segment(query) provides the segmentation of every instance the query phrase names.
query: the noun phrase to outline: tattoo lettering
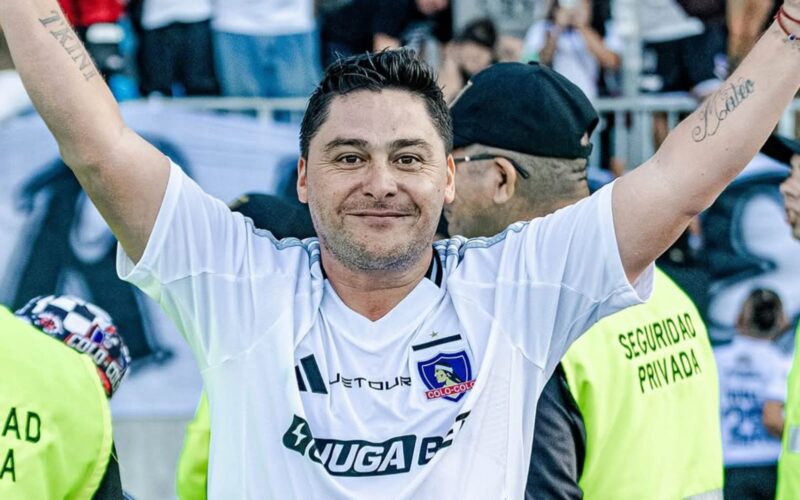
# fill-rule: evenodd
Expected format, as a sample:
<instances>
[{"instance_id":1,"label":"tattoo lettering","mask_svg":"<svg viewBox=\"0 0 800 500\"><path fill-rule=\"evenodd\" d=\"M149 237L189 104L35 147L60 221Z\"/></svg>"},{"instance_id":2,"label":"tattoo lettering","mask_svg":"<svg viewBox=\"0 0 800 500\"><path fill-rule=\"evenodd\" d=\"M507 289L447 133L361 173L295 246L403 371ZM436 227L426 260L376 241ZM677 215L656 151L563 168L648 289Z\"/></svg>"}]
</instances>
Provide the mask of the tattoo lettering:
<instances>
[{"instance_id":1,"label":"tattoo lettering","mask_svg":"<svg viewBox=\"0 0 800 500\"><path fill-rule=\"evenodd\" d=\"M51 11L52 16L39 19L40 23L47 29L77 65L86 82L97 75L97 71L89 55L72 29L66 22L58 11ZM55 23L56 27L52 30L47 26Z\"/></svg>"},{"instance_id":2,"label":"tattoo lettering","mask_svg":"<svg viewBox=\"0 0 800 500\"><path fill-rule=\"evenodd\" d=\"M754 93L755 83L749 79L739 79L738 82L728 84L709 98L699 112L700 124L694 127L692 131L692 137L695 142L701 142L707 138L715 135L719 129L722 122L737 108Z\"/></svg>"}]
</instances>

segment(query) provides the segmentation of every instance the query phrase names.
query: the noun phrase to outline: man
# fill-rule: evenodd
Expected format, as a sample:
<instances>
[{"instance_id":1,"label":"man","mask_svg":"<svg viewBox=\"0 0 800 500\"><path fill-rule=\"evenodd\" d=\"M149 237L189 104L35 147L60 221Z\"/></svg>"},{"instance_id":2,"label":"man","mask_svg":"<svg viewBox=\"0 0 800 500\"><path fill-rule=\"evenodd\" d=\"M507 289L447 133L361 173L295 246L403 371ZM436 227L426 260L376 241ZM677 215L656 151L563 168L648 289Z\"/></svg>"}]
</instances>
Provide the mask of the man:
<instances>
[{"instance_id":1,"label":"man","mask_svg":"<svg viewBox=\"0 0 800 500\"><path fill-rule=\"evenodd\" d=\"M495 48L497 41L497 33L493 22L486 17L469 22L456 38L445 46L443 59L439 68L438 81L443 90L446 102L451 102L457 95L471 77L495 62L496 55Z\"/></svg>"},{"instance_id":2,"label":"man","mask_svg":"<svg viewBox=\"0 0 800 500\"><path fill-rule=\"evenodd\" d=\"M224 96L239 97L269 97L276 98L305 96L312 90L319 74L319 50L316 44L316 28L314 16L314 2L310 0L220 0L213 3L211 26L213 35L214 61L221 92Z\"/></svg>"},{"instance_id":3,"label":"man","mask_svg":"<svg viewBox=\"0 0 800 500\"><path fill-rule=\"evenodd\" d=\"M124 377L130 360L125 345L107 314L94 305L69 296L35 298L14 314L0 306L0 408L0 499L69 498L123 499L118 466L114 453L110 411L107 400L111 397Z\"/></svg>"},{"instance_id":4,"label":"man","mask_svg":"<svg viewBox=\"0 0 800 500\"><path fill-rule=\"evenodd\" d=\"M765 404L770 399L786 399L783 394L786 383L789 358L780 351L773 341L788 330L789 326L780 297L773 290L758 288L751 291L743 306L738 319L736 335L730 343L715 347L714 353L717 360L720 383L720 417L722 424L723 447L725 470L725 498L739 498L773 500L776 494L777 462L781 450L780 433L776 436L771 435L762 416L766 409ZM775 386L782 388L779 392L774 391Z\"/></svg>"},{"instance_id":5,"label":"man","mask_svg":"<svg viewBox=\"0 0 800 500\"><path fill-rule=\"evenodd\" d=\"M406 37L415 26L419 27L442 43L448 42L452 37L452 13L449 0L347 0L333 3L332 7L322 9L321 22L322 60L325 67L340 57L346 57L368 51L378 51L388 48L396 48L409 41Z\"/></svg>"},{"instance_id":6,"label":"man","mask_svg":"<svg viewBox=\"0 0 800 500\"><path fill-rule=\"evenodd\" d=\"M701 316L691 300L661 270L656 270L654 294L648 303L624 310L597 323L567 353L560 368L547 384L538 404L526 499L560 498L671 499L722 493L722 467L716 370L710 343ZM469 237L485 236L516 221L547 216L588 196L586 165L590 149L583 144L599 120L588 98L571 81L539 65L498 64L477 75L450 110L453 118L457 192L454 202L445 208L450 230ZM686 371L680 364L683 357L688 363ZM654 367L667 367L660 373L654 373Z\"/></svg>"},{"instance_id":7,"label":"man","mask_svg":"<svg viewBox=\"0 0 800 500\"><path fill-rule=\"evenodd\" d=\"M432 241L443 205L453 200L455 189L449 113L430 70L407 51L392 51L345 60L331 67L311 98L302 126L297 195L308 204L319 239L278 241L204 193L173 164L124 125L106 87L66 39L55 37L64 22L51 0L0 2L0 20L24 82L60 145L62 154L120 241L119 273L159 301L191 344L203 374L214 429L211 438L209 496L297 498L365 497L514 498L523 495L537 396L567 347L594 321L649 296L653 262L755 153L800 85L800 53L776 25L755 48L727 89L675 132L656 157L607 188L550 218L518 224L492 239ZM448 361L464 383L443 389L432 375L435 364ZM800 0L786 2L787 16L800 17ZM787 17L783 24L800 31Z\"/></svg>"}]
</instances>

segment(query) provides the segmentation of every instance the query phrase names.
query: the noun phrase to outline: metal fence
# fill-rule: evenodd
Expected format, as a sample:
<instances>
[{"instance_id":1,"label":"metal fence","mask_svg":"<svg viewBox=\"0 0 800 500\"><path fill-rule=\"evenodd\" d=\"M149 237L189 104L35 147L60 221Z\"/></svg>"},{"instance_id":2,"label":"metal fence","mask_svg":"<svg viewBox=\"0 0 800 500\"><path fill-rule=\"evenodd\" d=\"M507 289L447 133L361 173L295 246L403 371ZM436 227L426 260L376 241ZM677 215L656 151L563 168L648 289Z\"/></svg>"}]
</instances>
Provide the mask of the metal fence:
<instances>
[{"instance_id":1,"label":"metal fence","mask_svg":"<svg viewBox=\"0 0 800 500\"><path fill-rule=\"evenodd\" d=\"M687 95L646 96L611 98L600 98L594 103L601 117L601 122L593 138L595 146L591 161L593 165L601 166L601 158L607 157L602 147L603 143L612 148L611 153L624 161L629 168L636 167L655 153L654 126L654 116L660 113L666 115L668 129L674 128L684 116L695 110L699 104L696 99ZM177 99L151 98L149 102L154 106L161 105L176 106L208 110L246 112L266 120L272 119L276 112L285 111L300 113L304 110L307 102L305 98L264 99L260 98L187 98ZM800 110L800 99L796 99L787 110L778 127L778 132L791 137L796 137L797 114ZM610 141L599 141L599 135L606 130L610 135Z\"/></svg>"},{"instance_id":2,"label":"metal fence","mask_svg":"<svg viewBox=\"0 0 800 500\"><path fill-rule=\"evenodd\" d=\"M660 113L666 115L668 129L673 129L683 117L695 110L699 104L698 100L687 95L669 95L665 96L639 96L631 98L600 98L594 104L601 117L601 122L593 138L595 148L591 163L598 166L603 155L599 134L607 130L611 134L609 143L613 149L613 154L623 159L630 168L640 164L655 153L654 124L654 116ZM777 132L790 137L796 137L797 114L800 110L800 99L796 99L785 112L777 128Z\"/></svg>"},{"instance_id":3,"label":"metal fence","mask_svg":"<svg viewBox=\"0 0 800 500\"><path fill-rule=\"evenodd\" d=\"M592 139L595 146L590 163L601 167L602 159L610 155L602 147L611 148L610 154L623 160L628 168L633 168L652 156L655 151L654 128L654 116L660 113L665 115L669 129L675 128L682 117L694 111L698 105L698 100L687 95L644 96L597 99L594 104L600 115L601 121ZM237 112L250 114L261 120L272 120L276 113L289 112L295 117L300 117L307 104L307 98L282 98L278 99L217 97L213 98L177 98L151 97L145 101L154 108L166 106L222 112ZM786 111L777 129L779 133L792 137L797 137L797 115L800 110L800 99L796 99ZM600 133L608 133L609 141L600 141Z\"/></svg>"}]
</instances>

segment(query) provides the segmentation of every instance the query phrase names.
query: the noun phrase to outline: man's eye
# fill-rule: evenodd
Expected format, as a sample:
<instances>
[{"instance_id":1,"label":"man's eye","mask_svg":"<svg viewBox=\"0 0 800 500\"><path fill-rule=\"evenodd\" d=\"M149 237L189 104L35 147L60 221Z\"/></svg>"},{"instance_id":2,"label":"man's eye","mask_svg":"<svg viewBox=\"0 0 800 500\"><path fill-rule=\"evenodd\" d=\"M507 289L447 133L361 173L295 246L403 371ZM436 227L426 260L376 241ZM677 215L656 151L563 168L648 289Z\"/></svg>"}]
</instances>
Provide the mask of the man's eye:
<instances>
[{"instance_id":1,"label":"man's eye","mask_svg":"<svg viewBox=\"0 0 800 500\"><path fill-rule=\"evenodd\" d=\"M415 167L420 163L420 159L418 157L411 155L404 155L397 158L396 162L400 165L404 167Z\"/></svg>"},{"instance_id":2,"label":"man's eye","mask_svg":"<svg viewBox=\"0 0 800 500\"><path fill-rule=\"evenodd\" d=\"M362 160L359 156L351 154L347 154L349 155L344 155L339 157L337 161L348 165L356 165L360 164Z\"/></svg>"}]
</instances>

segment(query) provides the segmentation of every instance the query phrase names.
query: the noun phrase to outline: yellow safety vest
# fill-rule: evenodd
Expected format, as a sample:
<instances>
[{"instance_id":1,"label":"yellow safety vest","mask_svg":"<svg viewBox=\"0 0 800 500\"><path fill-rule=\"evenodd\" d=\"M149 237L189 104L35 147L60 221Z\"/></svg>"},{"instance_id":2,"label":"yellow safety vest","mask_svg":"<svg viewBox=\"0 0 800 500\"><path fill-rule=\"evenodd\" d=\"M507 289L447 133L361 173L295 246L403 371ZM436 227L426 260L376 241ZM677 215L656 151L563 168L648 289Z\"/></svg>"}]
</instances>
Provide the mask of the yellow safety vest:
<instances>
[{"instance_id":1,"label":"yellow safety vest","mask_svg":"<svg viewBox=\"0 0 800 500\"><path fill-rule=\"evenodd\" d=\"M207 500L207 484L210 437L210 417L207 396L203 393L194 418L187 427L183 450L179 459L177 478L177 492L179 500Z\"/></svg>"},{"instance_id":2,"label":"yellow safety vest","mask_svg":"<svg viewBox=\"0 0 800 500\"><path fill-rule=\"evenodd\" d=\"M105 474L112 446L111 416L106 396L94 365L91 360L16 318L8 309L0 306L0 500L26 499L90 499L97 490Z\"/></svg>"},{"instance_id":3,"label":"yellow safety vest","mask_svg":"<svg viewBox=\"0 0 800 500\"><path fill-rule=\"evenodd\" d=\"M583 472L579 484L586 500L666 500L722 498L723 467L719 409L719 391L716 365L706 328L693 302L675 283L660 270L656 269L654 294L649 302L617 313L599 322L571 347L562 362L571 391L584 419L587 441Z\"/></svg>"},{"instance_id":4,"label":"yellow safety vest","mask_svg":"<svg viewBox=\"0 0 800 500\"><path fill-rule=\"evenodd\" d=\"M785 404L785 419L781 453L778 464L778 482L776 500L795 500L800 499L800 360L800 326L795 334L795 348L793 362L788 378L787 397Z\"/></svg>"}]
</instances>

